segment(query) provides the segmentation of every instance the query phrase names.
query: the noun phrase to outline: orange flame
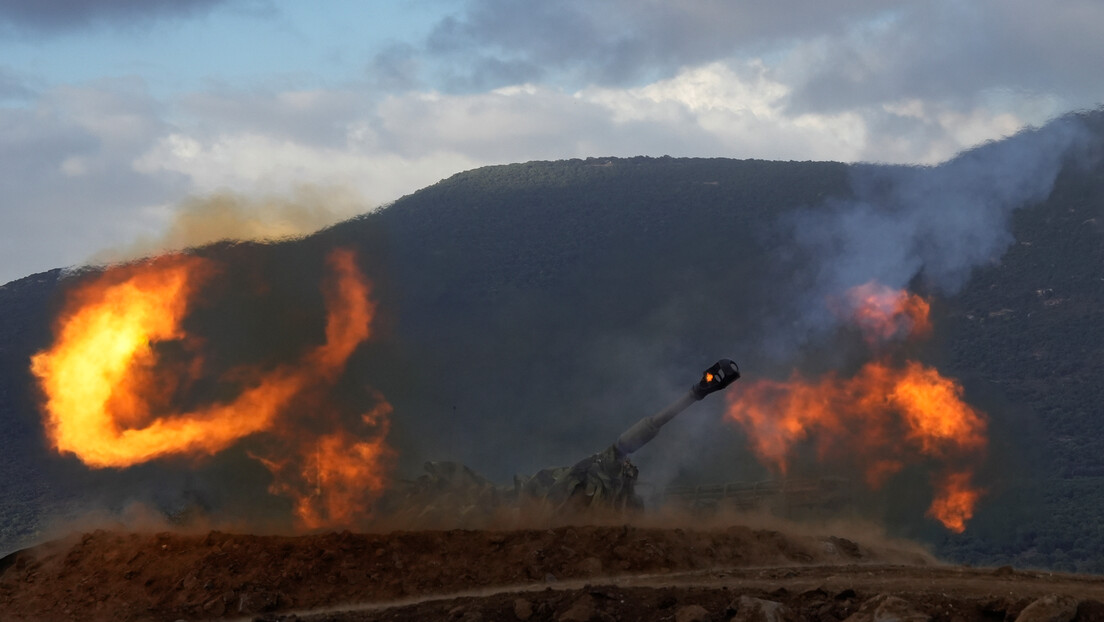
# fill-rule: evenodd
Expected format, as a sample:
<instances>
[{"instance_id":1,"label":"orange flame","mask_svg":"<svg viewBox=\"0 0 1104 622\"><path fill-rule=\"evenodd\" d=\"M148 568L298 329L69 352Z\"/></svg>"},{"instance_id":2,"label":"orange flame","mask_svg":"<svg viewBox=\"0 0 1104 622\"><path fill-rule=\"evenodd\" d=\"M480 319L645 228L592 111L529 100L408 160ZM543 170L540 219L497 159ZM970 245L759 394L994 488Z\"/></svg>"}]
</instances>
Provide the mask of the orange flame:
<instances>
[{"instance_id":1,"label":"orange flame","mask_svg":"<svg viewBox=\"0 0 1104 622\"><path fill-rule=\"evenodd\" d=\"M784 474L799 444L812 444L821 460L850 461L861 469L869 486L880 487L909 462L940 462L945 476L933 482L938 492L927 513L953 531L962 531L981 493L970 485L971 473L958 467L978 460L987 446L987 419L962 400L963 387L932 368L912 361L896 365L886 359L867 362L852 378L841 378L832 372L815 381L794 373L788 381L758 380L729 395L727 418L741 425L749 434L755 453ZM876 344L904 336L913 336L930 331L927 302L916 296L871 283L848 292L855 320L869 343Z\"/></svg>"},{"instance_id":2,"label":"orange flame","mask_svg":"<svg viewBox=\"0 0 1104 622\"><path fill-rule=\"evenodd\" d=\"M845 306L839 312L853 321L859 328L868 344L877 345L904 338L917 338L927 336L932 331L929 317L930 303L921 297L903 290L897 290L873 281L851 288L845 295Z\"/></svg>"},{"instance_id":3,"label":"orange flame","mask_svg":"<svg viewBox=\"0 0 1104 622\"><path fill-rule=\"evenodd\" d=\"M111 269L70 293L68 306L59 319L54 346L33 356L31 367L45 395L45 426L52 445L60 453L71 453L93 468L126 467L169 455L209 455L222 451L246 436L275 429L293 398L335 382L355 348L368 338L375 309L367 281L358 270L352 251L336 250L327 259L334 276L324 288L327 308L326 341L304 355L300 361L260 374L231 401L182 412L160 412L171 378L166 381L153 344L189 338L180 326L200 287L217 272L211 261L192 256L176 255ZM336 433L318 438L319 455L346 451L361 464L362 485L377 491L383 488L380 457L389 451L383 443L383 433L368 443L350 438L335 446ZM303 509L300 517L307 525L310 510ZM348 514L329 512L344 521Z\"/></svg>"},{"instance_id":4,"label":"orange flame","mask_svg":"<svg viewBox=\"0 0 1104 622\"><path fill-rule=\"evenodd\" d=\"M970 482L973 473L967 472L957 472L946 475L938 488L939 492L929 508L927 515L940 521L948 529L956 533L962 533L965 529L966 522L972 518L976 504L982 492L972 486Z\"/></svg>"},{"instance_id":5,"label":"orange flame","mask_svg":"<svg viewBox=\"0 0 1104 622\"><path fill-rule=\"evenodd\" d=\"M392 451L384 442L389 426L390 405L381 401L373 410L362 416L362 423L375 430L374 436L367 440L343 430L321 435L309 443L304 443L294 450L298 452L296 464L280 463L269 460L262 460L278 477L269 491L292 499L296 516L306 528L320 528L353 524L366 513L367 509L383 490L386 484L383 474L387 471L394 456Z\"/></svg>"}]
</instances>

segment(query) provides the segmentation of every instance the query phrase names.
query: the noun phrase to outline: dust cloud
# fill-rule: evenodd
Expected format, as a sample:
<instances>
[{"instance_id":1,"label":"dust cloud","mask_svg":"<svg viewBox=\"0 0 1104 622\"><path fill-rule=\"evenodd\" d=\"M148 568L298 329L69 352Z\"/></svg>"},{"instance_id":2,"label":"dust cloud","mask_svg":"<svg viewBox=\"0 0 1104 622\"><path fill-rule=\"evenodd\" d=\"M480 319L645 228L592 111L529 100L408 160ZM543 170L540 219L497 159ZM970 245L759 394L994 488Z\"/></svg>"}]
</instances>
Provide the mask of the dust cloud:
<instances>
[{"instance_id":1,"label":"dust cloud","mask_svg":"<svg viewBox=\"0 0 1104 622\"><path fill-rule=\"evenodd\" d=\"M250 196L229 191L188 198L172 208L168 226L161 235L141 237L130 244L101 251L90 259L93 264L112 264L223 241L245 241L274 242L300 238L367 211L369 206L360 194L349 188L301 185L289 195Z\"/></svg>"}]
</instances>

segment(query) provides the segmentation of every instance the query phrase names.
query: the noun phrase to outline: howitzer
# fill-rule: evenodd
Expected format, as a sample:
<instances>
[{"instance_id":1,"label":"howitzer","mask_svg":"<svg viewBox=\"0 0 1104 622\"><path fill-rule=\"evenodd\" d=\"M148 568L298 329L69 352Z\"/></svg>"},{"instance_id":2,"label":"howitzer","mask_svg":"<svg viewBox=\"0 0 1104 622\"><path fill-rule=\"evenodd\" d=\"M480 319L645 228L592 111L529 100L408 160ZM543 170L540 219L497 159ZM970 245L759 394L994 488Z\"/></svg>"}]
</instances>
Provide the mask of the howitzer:
<instances>
[{"instance_id":1,"label":"howitzer","mask_svg":"<svg viewBox=\"0 0 1104 622\"><path fill-rule=\"evenodd\" d=\"M381 514L399 516L406 525L456 524L474 526L493 516L503 508L536 503L561 513L588 508L619 510L643 506L634 489L638 471L627 457L655 438L662 427L695 402L732 384L740 375L737 365L732 360L722 359L705 371L688 392L666 408L640 420L628 429L609 447L570 466L543 469L531 477L516 476L512 487L497 486L462 464L451 462L426 462L426 473L414 481L407 481L389 490L376 506Z\"/></svg>"},{"instance_id":2,"label":"howitzer","mask_svg":"<svg viewBox=\"0 0 1104 622\"><path fill-rule=\"evenodd\" d=\"M681 398L656 414L643 418L621 435L612 447L618 455L624 457L634 452L652 440L663 426L695 402L714 392L722 390L740 377L739 369L735 362L727 359L722 359L705 371L700 380Z\"/></svg>"},{"instance_id":3,"label":"howitzer","mask_svg":"<svg viewBox=\"0 0 1104 622\"><path fill-rule=\"evenodd\" d=\"M602 505L618 509L642 505L633 488L639 471L628 459L630 455L655 438L662 427L692 404L715 392L725 389L741 376L738 367L732 360L722 359L705 371L700 379L686 394L664 409L640 420L626 431L607 449L584 459L571 466L543 470L527 480L517 482L522 495L530 499L543 498L560 507L570 503L582 506Z\"/></svg>"}]
</instances>

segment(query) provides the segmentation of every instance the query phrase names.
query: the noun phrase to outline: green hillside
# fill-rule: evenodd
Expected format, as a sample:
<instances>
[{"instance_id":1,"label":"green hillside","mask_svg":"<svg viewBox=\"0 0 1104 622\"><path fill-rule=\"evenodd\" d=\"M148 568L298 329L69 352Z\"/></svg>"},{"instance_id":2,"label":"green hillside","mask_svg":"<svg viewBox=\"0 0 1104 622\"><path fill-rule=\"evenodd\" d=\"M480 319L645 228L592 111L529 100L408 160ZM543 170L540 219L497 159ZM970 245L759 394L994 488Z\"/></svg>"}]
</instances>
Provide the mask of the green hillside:
<instances>
[{"instance_id":1,"label":"green hillside","mask_svg":"<svg viewBox=\"0 0 1104 622\"><path fill-rule=\"evenodd\" d=\"M946 370L984 388L978 392L1009 414L1026 439L1004 463L995 464L996 476L1011 475L999 486L1010 507L992 509L972 535L945 543L958 558L994 563L1006 561L1069 570L1104 572L1104 409L1104 171L1098 165L1088 171L1068 171L1060 177L1048 201L1016 212L1013 223L1015 242L997 264L977 269L964 291L947 300L940 326Z\"/></svg>"},{"instance_id":2,"label":"green hillside","mask_svg":"<svg viewBox=\"0 0 1104 622\"><path fill-rule=\"evenodd\" d=\"M1104 573L1104 493L1104 429L1104 172L1099 157L1104 112L1079 116L1076 147L1053 147L1065 131L1060 126L993 144L932 169L827 163L658 158L597 158L488 167L455 175L382 209L297 241L274 244L223 244L196 250L225 266L218 285L189 323L206 341L212 370L231 370L244 363L268 365L319 340L323 316L320 290L326 250L336 246L357 247L380 304L376 338L355 355L339 398L353 405L377 389L395 406L390 441L398 450L397 475L415 477L425 460L459 460L497 481L572 461L606 447L623 429L682 394L703 367L722 356L738 360L746 378L784 378L795 368L811 372L852 369L863 355L861 340L833 322L823 299L838 284L867 270L933 296L935 338L917 349L917 356L964 382L967 399L989 414L992 439L982 481L988 492L966 534L951 536L923 515L928 492L924 475L907 471L895 485L864 500L864 508L896 533L932 543L942 555L974 563L1011 563ZM266 473L247 457L251 441L200 464L168 461L128 470L89 472L70 458L53 457L44 449L26 360L46 345L57 293L73 281L54 272L0 287L0 423L6 498L0 522L0 550L27 538L53 511L86 503L119 512L135 499L169 511L198 497L208 511L278 515L287 504L266 493ZM722 420L723 399L699 403L635 456L643 480L658 486L763 479L773 475L751 455L741 431ZM939 236L960 212L937 211L949 199L962 199L961 213L989 210L988 220L970 219L960 267L941 264L950 254ZM912 255L891 262L898 222L927 231ZM1052 186L1045 167L1030 156L1052 148L1062 168ZM200 386L194 400L216 399L225 386ZM839 474L809 459L809 474Z\"/></svg>"}]
</instances>

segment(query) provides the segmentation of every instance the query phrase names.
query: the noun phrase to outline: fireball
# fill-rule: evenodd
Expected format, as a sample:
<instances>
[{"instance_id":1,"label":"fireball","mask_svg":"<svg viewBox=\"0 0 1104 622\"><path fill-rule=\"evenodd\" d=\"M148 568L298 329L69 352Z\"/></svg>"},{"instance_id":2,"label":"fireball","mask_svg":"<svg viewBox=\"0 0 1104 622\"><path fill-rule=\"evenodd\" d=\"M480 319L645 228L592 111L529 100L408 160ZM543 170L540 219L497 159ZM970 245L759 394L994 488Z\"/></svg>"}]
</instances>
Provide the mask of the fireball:
<instances>
[{"instance_id":1,"label":"fireball","mask_svg":"<svg viewBox=\"0 0 1104 622\"><path fill-rule=\"evenodd\" d=\"M849 461L863 471L866 483L877 489L909 463L931 464L944 474L934 479L935 497L927 513L952 531L962 532L982 492L971 484L973 466L987 448L987 417L964 401L962 386L931 367L915 361L894 364L886 355L865 363L852 377L842 378L832 372L814 380L795 372L788 381L759 380L748 383L741 391L730 394L726 417L746 429L755 454L778 471L785 474L799 444L811 443L821 461ZM868 344L883 347L890 341L912 339L930 332L929 303L916 295L870 283L848 291L850 320L859 328Z\"/></svg>"},{"instance_id":2,"label":"fireball","mask_svg":"<svg viewBox=\"0 0 1104 622\"><path fill-rule=\"evenodd\" d=\"M167 368L158 358L156 344L192 338L181 326L204 285L219 272L212 261L189 255L174 255L110 269L73 290L57 323L55 344L32 357L31 368L45 396L44 421L48 438L57 451L74 455L91 468L123 468L167 456L199 456L215 454L254 434L286 435L289 404L310 389L311 395L319 395L341 375L350 356L368 338L375 309L368 282L358 270L352 251L336 250L327 258L331 274L324 288L327 307L325 342L271 371L240 374L252 378L233 399L187 410L173 409L171 395L177 369ZM387 430L384 424L376 437L362 440L341 429L301 440L304 449L295 452L305 460L316 456L313 468L326 485L324 495L294 494L296 487L276 481L272 488L294 495L299 519L310 526L348 523L363 504L350 499L383 489L385 459L390 452L383 440ZM322 467L319 456L333 461L336 454L346 457L344 466ZM375 418L385 417L390 408L379 396ZM346 509L320 511L310 505L321 499L329 509L343 504ZM195 370L203 368L199 358ZM314 405L324 411L325 403Z\"/></svg>"}]
</instances>

